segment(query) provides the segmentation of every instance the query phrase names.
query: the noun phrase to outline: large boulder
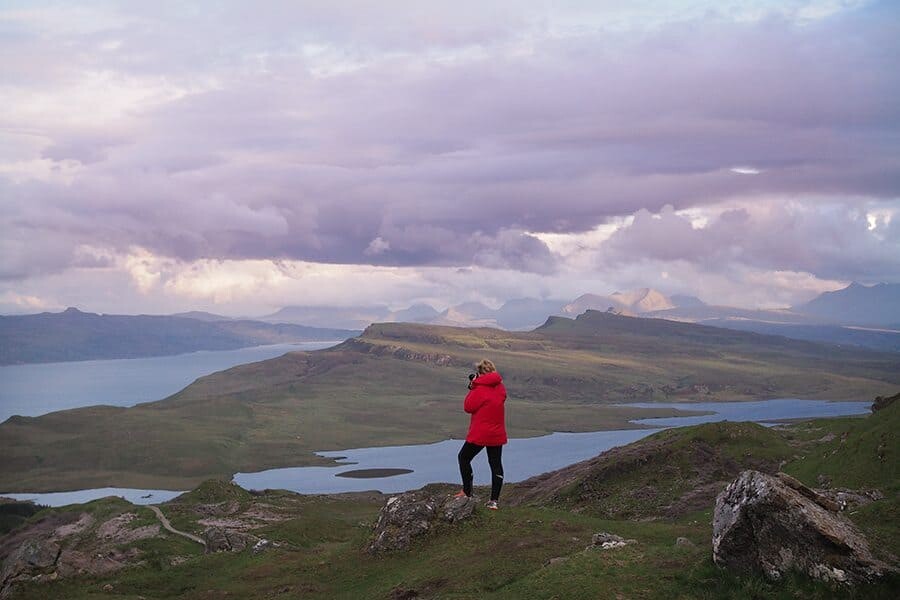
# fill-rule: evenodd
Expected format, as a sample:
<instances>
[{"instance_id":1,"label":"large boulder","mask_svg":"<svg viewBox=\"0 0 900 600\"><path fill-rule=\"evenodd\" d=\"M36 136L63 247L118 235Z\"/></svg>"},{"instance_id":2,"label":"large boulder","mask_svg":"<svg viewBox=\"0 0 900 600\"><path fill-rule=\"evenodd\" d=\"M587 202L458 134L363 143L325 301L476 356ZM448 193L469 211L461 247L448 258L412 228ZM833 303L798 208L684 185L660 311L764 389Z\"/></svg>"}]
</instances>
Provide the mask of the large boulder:
<instances>
[{"instance_id":1,"label":"large boulder","mask_svg":"<svg viewBox=\"0 0 900 600\"><path fill-rule=\"evenodd\" d=\"M382 508L371 540L367 548L368 552L374 554L408 550L414 539L430 532L440 523L454 523L470 517L474 512L475 502L472 498L458 498L422 490L390 497Z\"/></svg>"},{"instance_id":2,"label":"large boulder","mask_svg":"<svg viewBox=\"0 0 900 600\"><path fill-rule=\"evenodd\" d=\"M749 470L741 473L717 498L713 524L713 560L718 565L735 571L760 573L771 579L780 579L787 571L797 571L817 579L835 582L852 583L871 581L881 576L888 567L873 557L866 540L850 521L838 513L830 511L812 498L808 490L798 490L787 483L792 481Z\"/></svg>"}]
</instances>

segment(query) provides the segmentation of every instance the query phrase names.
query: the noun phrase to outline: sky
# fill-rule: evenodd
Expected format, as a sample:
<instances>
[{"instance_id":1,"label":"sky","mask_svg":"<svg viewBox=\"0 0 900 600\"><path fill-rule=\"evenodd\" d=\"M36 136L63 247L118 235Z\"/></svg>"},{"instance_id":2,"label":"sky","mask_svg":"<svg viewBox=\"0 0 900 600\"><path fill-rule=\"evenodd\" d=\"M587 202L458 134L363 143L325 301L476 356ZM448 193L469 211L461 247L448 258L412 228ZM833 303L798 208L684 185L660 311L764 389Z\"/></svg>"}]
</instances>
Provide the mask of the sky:
<instances>
[{"instance_id":1,"label":"sky","mask_svg":"<svg viewBox=\"0 0 900 600\"><path fill-rule=\"evenodd\" d=\"M431 304L438 309L467 300L497 306L508 298L533 297L561 299L645 287L740 307L789 306L849 284L900 281L900 5L859 0L703 1L358 1L60 2L0 0L0 258L0 314L54 311L69 306L104 313L164 313L201 309L228 315L266 315L285 305Z\"/></svg>"}]
</instances>

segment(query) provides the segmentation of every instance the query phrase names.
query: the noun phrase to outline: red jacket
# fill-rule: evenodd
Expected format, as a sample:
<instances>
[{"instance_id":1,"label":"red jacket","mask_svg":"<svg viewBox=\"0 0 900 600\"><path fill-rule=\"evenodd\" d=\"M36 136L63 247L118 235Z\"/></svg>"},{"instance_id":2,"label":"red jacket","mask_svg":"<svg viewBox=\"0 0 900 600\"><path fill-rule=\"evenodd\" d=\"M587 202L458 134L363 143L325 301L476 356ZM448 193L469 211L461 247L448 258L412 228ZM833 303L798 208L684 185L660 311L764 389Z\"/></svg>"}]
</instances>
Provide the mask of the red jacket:
<instances>
[{"instance_id":1,"label":"red jacket","mask_svg":"<svg viewBox=\"0 0 900 600\"><path fill-rule=\"evenodd\" d=\"M472 415L470 426L466 441L475 444L483 446L499 446L507 443L507 435L505 427L504 406L507 395L500 374L496 372L492 372L480 376L473 380L471 389L465 398L464 410Z\"/></svg>"}]
</instances>

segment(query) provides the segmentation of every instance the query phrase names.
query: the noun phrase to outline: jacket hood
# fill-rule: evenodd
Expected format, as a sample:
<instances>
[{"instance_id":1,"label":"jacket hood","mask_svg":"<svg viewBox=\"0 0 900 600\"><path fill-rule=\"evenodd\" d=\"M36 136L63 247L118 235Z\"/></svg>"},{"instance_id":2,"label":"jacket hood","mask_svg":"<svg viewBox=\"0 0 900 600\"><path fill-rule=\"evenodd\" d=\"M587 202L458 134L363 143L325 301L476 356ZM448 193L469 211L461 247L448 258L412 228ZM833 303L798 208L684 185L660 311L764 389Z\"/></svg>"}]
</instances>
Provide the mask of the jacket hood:
<instances>
[{"instance_id":1,"label":"jacket hood","mask_svg":"<svg viewBox=\"0 0 900 600\"><path fill-rule=\"evenodd\" d=\"M473 382L474 385L495 386L502 383L502 378L497 371L489 373L479 376Z\"/></svg>"}]
</instances>

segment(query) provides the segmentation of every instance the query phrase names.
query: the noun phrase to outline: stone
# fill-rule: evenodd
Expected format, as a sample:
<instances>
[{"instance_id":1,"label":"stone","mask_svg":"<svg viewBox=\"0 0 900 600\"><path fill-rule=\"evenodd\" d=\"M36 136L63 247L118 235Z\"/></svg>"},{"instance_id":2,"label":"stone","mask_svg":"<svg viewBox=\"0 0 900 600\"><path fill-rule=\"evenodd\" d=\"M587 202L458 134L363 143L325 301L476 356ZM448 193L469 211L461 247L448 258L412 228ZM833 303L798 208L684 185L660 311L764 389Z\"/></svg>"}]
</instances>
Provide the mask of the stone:
<instances>
[{"instance_id":1,"label":"stone","mask_svg":"<svg viewBox=\"0 0 900 600\"><path fill-rule=\"evenodd\" d=\"M591 546L588 546L588 549L596 548L605 549L612 549L626 546L627 545L636 544L638 540L632 539L625 539L620 536L606 532L600 532L592 535L592 542Z\"/></svg>"},{"instance_id":2,"label":"stone","mask_svg":"<svg viewBox=\"0 0 900 600\"><path fill-rule=\"evenodd\" d=\"M692 541L687 538L683 537L677 537L675 544L675 548L688 549L692 549L696 547L696 546Z\"/></svg>"},{"instance_id":3,"label":"stone","mask_svg":"<svg viewBox=\"0 0 900 600\"><path fill-rule=\"evenodd\" d=\"M784 478L770 476L757 471L748 470L743 472L718 495L715 508L712 541L714 562L721 567L740 573L757 573L776 581L791 570L818 579L832 582L855 583L872 581L882 576L889 567L873 557L866 540L844 516L827 509L800 491L786 484Z\"/></svg>"},{"instance_id":4,"label":"stone","mask_svg":"<svg viewBox=\"0 0 900 600\"><path fill-rule=\"evenodd\" d=\"M371 554L408 550L414 540L428 533L441 523L456 523L472 516L476 502L471 498L456 498L422 490L402 494L388 498L379 515L371 540L366 549Z\"/></svg>"},{"instance_id":5,"label":"stone","mask_svg":"<svg viewBox=\"0 0 900 600\"><path fill-rule=\"evenodd\" d=\"M889 397L884 396L880 396L876 397L874 402L871 408L873 413L878 411L883 410L895 402L900 398L900 393L899 393Z\"/></svg>"},{"instance_id":6,"label":"stone","mask_svg":"<svg viewBox=\"0 0 900 600\"><path fill-rule=\"evenodd\" d=\"M225 551L240 552L245 549L256 539L240 531L230 530L218 527L209 527L203 531L202 537L206 544L206 549L207 553L212 553Z\"/></svg>"},{"instance_id":7,"label":"stone","mask_svg":"<svg viewBox=\"0 0 900 600\"><path fill-rule=\"evenodd\" d=\"M19 582L38 579L55 571L56 565L60 552L60 546L52 541L45 539L33 539L25 542L12 551L3 562L0 572L0 597L6 597L12 586Z\"/></svg>"},{"instance_id":8,"label":"stone","mask_svg":"<svg viewBox=\"0 0 900 600\"><path fill-rule=\"evenodd\" d=\"M837 512L841 510L841 506L829 498L806 486L791 476L780 471L776 476L781 482L788 486L827 510Z\"/></svg>"}]
</instances>

